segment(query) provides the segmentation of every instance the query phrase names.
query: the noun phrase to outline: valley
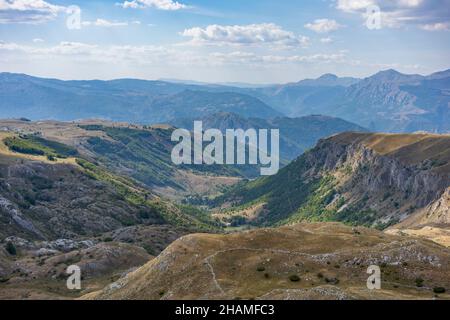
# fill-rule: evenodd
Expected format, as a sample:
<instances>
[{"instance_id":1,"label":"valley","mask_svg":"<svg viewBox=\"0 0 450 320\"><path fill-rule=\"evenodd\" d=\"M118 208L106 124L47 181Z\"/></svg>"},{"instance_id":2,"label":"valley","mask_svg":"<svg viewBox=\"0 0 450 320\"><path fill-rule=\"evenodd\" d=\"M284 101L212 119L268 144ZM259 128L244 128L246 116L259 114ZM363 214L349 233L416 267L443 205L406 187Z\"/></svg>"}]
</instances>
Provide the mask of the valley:
<instances>
[{"instance_id":1,"label":"valley","mask_svg":"<svg viewBox=\"0 0 450 320\"><path fill-rule=\"evenodd\" d=\"M0 299L186 299L409 299L450 298L433 291L449 287L448 271L449 239L449 136L428 134L381 134L346 132L325 137L274 176L248 180L244 170L217 166L200 168L176 167L170 163L170 126L143 126L94 120L75 122L5 120L0 122L1 133L0 156L0 239ZM382 265L384 289L372 293L365 288L366 270L370 264ZM75 292L65 290L65 269L74 263L83 269L83 289Z\"/></svg>"},{"instance_id":2,"label":"valley","mask_svg":"<svg viewBox=\"0 0 450 320\"><path fill-rule=\"evenodd\" d=\"M448 70L427 76L407 75L388 69L366 79L340 78L330 74L285 85L252 87L125 79L109 81L65 81L2 73L0 91L2 95L0 129L0 299L402 299L448 299L449 282L450 210L450 139L447 126ZM171 159L173 131L178 128L192 130L194 121L202 121L204 129L280 129L280 172L261 178L259 165L175 165ZM66 268L74 263L83 270L82 290L70 291L65 288ZM373 263L382 268L382 291L368 291L365 284L366 270Z\"/></svg>"}]
</instances>

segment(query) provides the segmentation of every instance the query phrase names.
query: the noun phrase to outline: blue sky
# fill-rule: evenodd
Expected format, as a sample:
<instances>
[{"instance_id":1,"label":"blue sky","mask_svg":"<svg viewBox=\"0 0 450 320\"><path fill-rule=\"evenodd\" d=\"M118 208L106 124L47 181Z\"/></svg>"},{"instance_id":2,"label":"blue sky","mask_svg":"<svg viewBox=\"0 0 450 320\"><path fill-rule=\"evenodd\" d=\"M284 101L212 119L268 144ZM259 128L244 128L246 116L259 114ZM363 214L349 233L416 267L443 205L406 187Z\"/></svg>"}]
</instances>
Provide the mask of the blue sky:
<instances>
[{"instance_id":1,"label":"blue sky","mask_svg":"<svg viewBox=\"0 0 450 320\"><path fill-rule=\"evenodd\" d=\"M450 0L307 0L303 1L247 0L208 1L204 0L96 0L92 1L40 0L0 0L0 71L19 72L39 76L67 79L91 79L136 78L149 79L172 78L217 82L282 83L317 77L325 73L334 73L341 76L365 77L384 69L393 68L406 73L427 74L450 67ZM82 11L71 10L75 5Z\"/></svg>"}]
</instances>

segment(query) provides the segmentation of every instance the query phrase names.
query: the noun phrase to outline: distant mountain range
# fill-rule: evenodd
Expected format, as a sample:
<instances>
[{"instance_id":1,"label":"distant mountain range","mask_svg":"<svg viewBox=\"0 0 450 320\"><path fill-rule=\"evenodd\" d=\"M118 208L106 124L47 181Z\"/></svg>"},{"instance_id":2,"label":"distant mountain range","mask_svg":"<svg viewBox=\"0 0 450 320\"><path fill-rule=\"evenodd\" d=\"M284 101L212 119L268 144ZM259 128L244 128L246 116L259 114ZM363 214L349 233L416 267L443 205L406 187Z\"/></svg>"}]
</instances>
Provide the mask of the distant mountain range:
<instances>
[{"instance_id":1,"label":"distant mountain range","mask_svg":"<svg viewBox=\"0 0 450 320\"><path fill-rule=\"evenodd\" d=\"M338 117L375 131L400 132L413 132L422 130L441 133L450 132L450 70L438 72L428 76L403 74L393 70L386 70L364 79L342 78L328 73L316 79L310 79L283 85L260 86L224 85L126 79L107 81L64 81L53 79L44 79L18 74L0 73L0 118L25 117L33 120L44 119L67 120L95 118L146 124L176 121L187 118L203 117L220 112L234 113L245 118L254 117L268 119L284 116L294 117L316 114Z\"/></svg>"},{"instance_id":2,"label":"distant mountain range","mask_svg":"<svg viewBox=\"0 0 450 320\"><path fill-rule=\"evenodd\" d=\"M240 93L224 92L192 91L199 88L195 86L154 81L131 80L127 79L110 81L63 81L51 79L44 79L21 75L4 73L0 75L0 90L2 98L0 105L2 118L17 117L27 117L31 119L74 120L76 119L96 118L137 123L152 123L165 122L178 118L201 116L207 113L214 113L220 111L234 112L243 116L275 117L282 115L254 97Z\"/></svg>"},{"instance_id":3,"label":"distant mountain range","mask_svg":"<svg viewBox=\"0 0 450 320\"><path fill-rule=\"evenodd\" d=\"M422 130L442 133L450 131L450 115L449 111L450 95L450 70L440 72L427 76L402 74L394 70L386 70L364 79L340 78L333 75L325 75L315 80L305 80L297 83L253 90L259 94L259 98L279 111L289 116L299 116L311 114L321 114L339 117L377 131L402 132L412 132Z\"/></svg>"}]
</instances>

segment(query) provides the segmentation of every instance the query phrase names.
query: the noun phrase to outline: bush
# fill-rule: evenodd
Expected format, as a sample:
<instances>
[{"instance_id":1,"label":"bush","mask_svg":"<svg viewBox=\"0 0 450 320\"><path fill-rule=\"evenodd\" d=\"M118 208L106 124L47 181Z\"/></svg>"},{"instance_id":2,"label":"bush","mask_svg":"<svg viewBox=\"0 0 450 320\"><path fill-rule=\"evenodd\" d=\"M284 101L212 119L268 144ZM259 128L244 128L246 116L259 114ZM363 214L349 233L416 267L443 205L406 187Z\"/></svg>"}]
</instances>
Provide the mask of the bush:
<instances>
[{"instance_id":1,"label":"bush","mask_svg":"<svg viewBox=\"0 0 450 320\"><path fill-rule=\"evenodd\" d=\"M423 287L423 282L425 281L421 278L416 278L415 281L417 287Z\"/></svg>"},{"instance_id":2,"label":"bush","mask_svg":"<svg viewBox=\"0 0 450 320\"><path fill-rule=\"evenodd\" d=\"M262 272L265 271L265 267L261 266L258 266L257 269L258 272Z\"/></svg>"},{"instance_id":3,"label":"bush","mask_svg":"<svg viewBox=\"0 0 450 320\"><path fill-rule=\"evenodd\" d=\"M297 275L291 275L289 278L291 282L298 282L300 281L300 277Z\"/></svg>"},{"instance_id":4,"label":"bush","mask_svg":"<svg viewBox=\"0 0 450 320\"><path fill-rule=\"evenodd\" d=\"M8 242L5 247L6 251L11 255L15 256L17 253L17 252L16 248L14 244L10 242Z\"/></svg>"},{"instance_id":5,"label":"bush","mask_svg":"<svg viewBox=\"0 0 450 320\"><path fill-rule=\"evenodd\" d=\"M336 285L340 282L339 279L335 278L325 278L326 283L330 283L331 284Z\"/></svg>"},{"instance_id":6,"label":"bush","mask_svg":"<svg viewBox=\"0 0 450 320\"><path fill-rule=\"evenodd\" d=\"M446 289L443 287L435 287L433 290L433 292L437 294L441 294L446 292Z\"/></svg>"}]
</instances>

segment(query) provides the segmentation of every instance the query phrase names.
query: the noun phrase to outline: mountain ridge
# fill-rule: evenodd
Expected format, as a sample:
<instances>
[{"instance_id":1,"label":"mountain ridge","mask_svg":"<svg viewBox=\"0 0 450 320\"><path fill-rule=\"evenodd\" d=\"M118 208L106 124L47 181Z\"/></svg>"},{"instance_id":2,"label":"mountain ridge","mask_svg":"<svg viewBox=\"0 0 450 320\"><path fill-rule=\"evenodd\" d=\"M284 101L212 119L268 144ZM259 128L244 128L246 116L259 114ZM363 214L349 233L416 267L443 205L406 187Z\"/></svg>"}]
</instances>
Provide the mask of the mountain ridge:
<instances>
[{"instance_id":1,"label":"mountain ridge","mask_svg":"<svg viewBox=\"0 0 450 320\"><path fill-rule=\"evenodd\" d=\"M224 209L218 211L219 216L240 217L248 223L256 225L275 225L305 221L338 221L384 229L400 222L438 201L448 187L450 179L450 135L402 134L342 133L320 141L317 146L295 160L274 176L260 179L239 185L217 200Z\"/></svg>"}]
</instances>

